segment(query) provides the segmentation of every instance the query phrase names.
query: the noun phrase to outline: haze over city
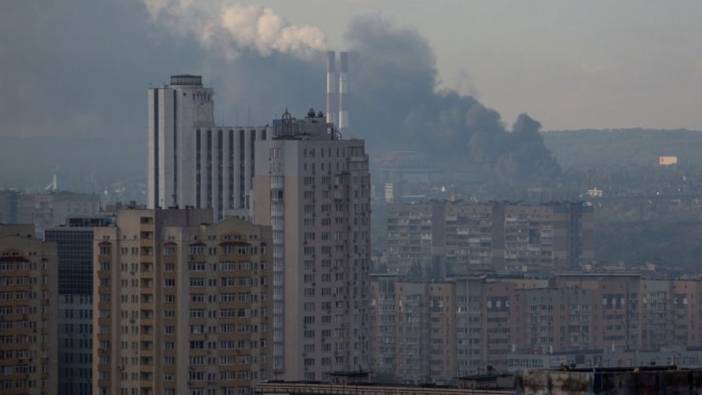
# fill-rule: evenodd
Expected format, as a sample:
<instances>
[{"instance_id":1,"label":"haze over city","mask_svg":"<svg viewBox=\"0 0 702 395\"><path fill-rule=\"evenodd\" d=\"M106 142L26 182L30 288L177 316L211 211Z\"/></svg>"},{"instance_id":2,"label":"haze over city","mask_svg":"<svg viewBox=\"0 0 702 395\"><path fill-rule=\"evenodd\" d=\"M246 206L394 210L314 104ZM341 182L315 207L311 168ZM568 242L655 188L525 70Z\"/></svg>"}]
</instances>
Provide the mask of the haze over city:
<instances>
[{"instance_id":1,"label":"haze over city","mask_svg":"<svg viewBox=\"0 0 702 395\"><path fill-rule=\"evenodd\" d=\"M10 1L0 14L0 344L0 392L10 394L394 394L405 389L420 394L699 393L702 380L702 125L702 2L605 1L231 0Z\"/></svg>"}]
</instances>

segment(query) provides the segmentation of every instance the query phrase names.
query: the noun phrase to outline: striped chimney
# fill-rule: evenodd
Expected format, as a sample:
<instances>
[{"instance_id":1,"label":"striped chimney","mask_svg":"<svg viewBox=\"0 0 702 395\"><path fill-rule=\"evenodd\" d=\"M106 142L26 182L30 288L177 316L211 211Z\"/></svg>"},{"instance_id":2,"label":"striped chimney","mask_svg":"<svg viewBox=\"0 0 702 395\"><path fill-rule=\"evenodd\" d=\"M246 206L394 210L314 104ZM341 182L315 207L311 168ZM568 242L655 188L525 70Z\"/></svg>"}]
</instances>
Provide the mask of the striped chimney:
<instances>
[{"instance_id":1,"label":"striped chimney","mask_svg":"<svg viewBox=\"0 0 702 395\"><path fill-rule=\"evenodd\" d=\"M348 112L346 108L348 91L348 62L349 52L340 52L340 66L338 84L339 82L338 99L338 126L340 133L341 131L342 136L348 127L349 120L348 119Z\"/></svg>"},{"instance_id":2,"label":"striped chimney","mask_svg":"<svg viewBox=\"0 0 702 395\"><path fill-rule=\"evenodd\" d=\"M336 53L333 51L327 51L326 86L326 121L333 124L335 128L338 127L337 110L336 106L337 104L337 88L336 57Z\"/></svg>"}]
</instances>

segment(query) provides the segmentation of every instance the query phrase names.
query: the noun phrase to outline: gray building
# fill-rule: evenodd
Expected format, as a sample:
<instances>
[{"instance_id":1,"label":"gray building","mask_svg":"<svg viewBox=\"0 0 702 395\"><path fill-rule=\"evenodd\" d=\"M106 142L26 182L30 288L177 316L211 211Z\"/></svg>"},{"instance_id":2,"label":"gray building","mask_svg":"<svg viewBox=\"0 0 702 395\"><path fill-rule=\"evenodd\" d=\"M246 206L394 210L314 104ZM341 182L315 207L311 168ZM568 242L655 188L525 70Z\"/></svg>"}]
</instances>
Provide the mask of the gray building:
<instances>
[{"instance_id":1,"label":"gray building","mask_svg":"<svg viewBox=\"0 0 702 395\"><path fill-rule=\"evenodd\" d=\"M20 194L16 191L12 190L2 190L0 193L0 223L5 224L17 224L17 209L18 205L17 202Z\"/></svg>"},{"instance_id":2,"label":"gray building","mask_svg":"<svg viewBox=\"0 0 702 395\"><path fill-rule=\"evenodd\" d=\"M69 217L64 226L50 228L45 231L45 240L56 244L58 259L58 315L57 319L58 333L58 394L73 395L89 395L91 391L92 364L93 258L93 242L94 226L106 226L113 222L112 217Z\"/></svg>"},{"instance_id":3,"label":"gray building","mask_svg":"<svg viewBox=\"0 0 702 395\"><path fill-rule=\"evenodd\" d=\"M389 205L386 222L386 249L384 255L389 269L393 272L441 279L446 275L465 275L479 270L516 271L526 271L574 268L593 259L592 235L593 229L593 208L585 203L559 203L537 204L502 202L423 201L416 203L399 203Z\"/></svg>"},{"instance_id":4,"label":"gray building","mask_svg":"<svg viewBox=\"0 0 702 395\"><path fill-rule=\"evenodd\" d=\"M35 224L37 237L42 237L46 228L64 224L67 218L73 216L87 216L96 215L100 208L99 195L61 191L54 191L39 193L26 193L10 190L0 191L0 223L11 224Z\"/></svg>"}]
</instances>

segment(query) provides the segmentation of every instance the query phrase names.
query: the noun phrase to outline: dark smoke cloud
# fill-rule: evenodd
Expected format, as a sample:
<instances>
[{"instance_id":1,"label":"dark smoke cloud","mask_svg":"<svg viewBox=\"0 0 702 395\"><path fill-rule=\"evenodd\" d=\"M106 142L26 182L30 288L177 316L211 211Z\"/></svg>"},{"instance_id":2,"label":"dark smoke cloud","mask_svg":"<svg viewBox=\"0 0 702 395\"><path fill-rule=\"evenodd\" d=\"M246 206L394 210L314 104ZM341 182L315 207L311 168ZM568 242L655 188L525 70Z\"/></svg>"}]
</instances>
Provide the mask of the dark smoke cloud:
<instances>
[{"instance_id":1,"label":"dark smoke cloud","mask_svg":"<svg viewBox=\"0 0 702 395\"><path fill-rule=\"evenodd\" d=\"M436 163L453 164L457 161L468 163L491 163L498 174L506 178L526 177L531 175L552 176L559 174L559 167L543 144L539 131L540 124L523 113L517 120L511 133L506 129L497 112L484 106L473 97L464 96L450 90L437 90L438 82L435 56L427 41L414 30L398 27L377 14L355 18L346 35L356 56L352 78L352 128L367 139L372 150L376 152L401 149L417 150L437 159Z\"/></svg>"},{"instance_id":2,"label":"dark smoke cloud","mask_svg":"<svg viewBox=\"0 0 702 395\"><path fill-rule=\"evenodd\" d=\"M196 37L172 34L169 27L151 19L141 0L106 1L84 0L9 1L0 14L0 87L0 169L0 186L24 187L47 183L53 173L58 172L62 187L90 191L84 180L93 172L99 185L122 179L144 179L146 112L146 87L164 84L172 73L203 73L206 84L215 88L217 121L226 124L266 124L287 107L296 114L304 114L309 107L322 108L324 84L322 55L295 56L274 52L264 57L259 51L242 49L234 59L202 46ZM528 123L507 133L498 113L481 105L477 100L449 91L437 91L437 73L434 54L426 40L413 30L399 28L376 16L356 18L349 27L347 38L355 55L352 77L351 134L367 139L373 153L402 149L416 149L441 159L463 159L502 168L501 174L511 177L557 167L544 147L534 125Z\"/></svg>"}]
</instances>

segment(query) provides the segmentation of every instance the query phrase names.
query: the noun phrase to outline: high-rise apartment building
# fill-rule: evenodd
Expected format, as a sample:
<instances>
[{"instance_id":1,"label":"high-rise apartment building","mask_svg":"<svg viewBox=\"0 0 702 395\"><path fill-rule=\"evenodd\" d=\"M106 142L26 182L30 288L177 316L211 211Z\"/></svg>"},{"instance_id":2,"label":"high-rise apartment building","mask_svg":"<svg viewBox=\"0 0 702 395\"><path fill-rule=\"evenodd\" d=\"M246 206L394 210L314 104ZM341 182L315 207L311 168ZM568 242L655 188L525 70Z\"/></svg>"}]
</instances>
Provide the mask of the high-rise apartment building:
<instances>
[{"instance_id":1,"label":"high-rise apartment building","mask_svg":"<svg viewBox=\"0 0 702 395\"><path fill-rule=\"evenodd\" d=\"M371 370L377 378L407 383L438 383L445 384L453 381L456 374L456 311L454 282L412 282L402 281L391 275L374 275L371 280Z\"/></svg>"},{"instance_id":2,"label":"high-rise apartment building","mask_svg":"<svg viewBox=\"0 0 702 395\"><path fill-rule=\"evenodd\" d=\"M592 234L592 207L582 203L531 204L500 202L474 203L470 202L432 201L433 202L394 204L389 206L387 217L387 249L385 254L390 268L395 272L441 278L447 274L458 275L467 275L476 270L508 270L512 271L561 269L574 268L593 259Z\"/></svg>"},{"instance_id":3,"label":"high-rise apartment building","mask_svg":"<svg viewBox=\"0 0 702 395\"><path fill-rule=\"evenodd\" d=\"M55 328L57 311L57 261L55 244L41 241L35 238L33 225L0 225L0 393L9 395L22 394L57 394L57 341Z\"/></svg>"},{"instance_id":4,"label":"high-rise apartment building","mask_svg":"<svg viewBox=\"0 0 702 395\"><path fill-rule=\"evenodd\" d=\"M69 217L65 225L47 229L45 233L45 240L56 244L58 259L58 312L57 323L58 345L58 395L90 395L92 391L92 329L93 257L93 229L97 226L106 226L112 223L112 216L101 216L99 217Z\"/></svg>"},{"instance_id":5,"label":"high-rise apartment building","mask_svg":"<svg viewBox=\"0 0 702 395\"><path fill-rule=\"evenodd\" d=\"M270 229L233 218L212 225L212 211L207 209L153 210L120 210L114 226L95 229L94 352L93 394L202 394L251 394L256 381L268 379L270 370L270 304L271 242Z\"/></svg>"},{"instance_id":6,"label":"high-rise apartment building","mask_svg":"<svg viewBox=\"0 0 702 395\"><path fill-rule=\"evenodd\" d=\"M702 344L699 334L702 279L673 280L645 279L638 274L620 273L571 273L537 276L473 276L451 277L444 281L408 281L397 275L373 275L371 281L371 341L370 354L372 371L379 377L390 376L403 381L449 382L455 378L485 372L490 367L500 370L535 367L549 367L549 361L562 361L578 355L572 362L586 366L621 366L650 357L659 361L663 355L680 354L667 363L697 364L687 352L694 353ZM554 356L544 360L543 355Z\"/></svg>"},{"instance_id":7,"label":"high-rise apartment building","mask_svg":"<svg viewBox=\"0 0 702 395\"><path fill-rule=\"evenodd\" d=\"M211 208L214 212L215 219L221 219L226 211L248 208L250 203L249 193L254 172L254 145L256 141L269 139L267 127L225 127L215 125L213 90L202 86L202 77L189 75L171 76L169 85L148 90L148 121L147 208Z\"/></svg>"},{"instance_id":8,"label":"high-rise apartment building","mask_svg":"<svg viewBox=\"0 0 702 395\"><path fill-rule=\"evenodd\" d=\"M279 378L290 380L322 380L324 373L335 371L359 371L368 369L368 322L370 246L370 175L363 140L342 138L320 112L316 115L312 109L304 119L295 119L287 112L273 124L274 138L256 143L256 161L254 181L254 222L271 226L273 234L273 340L274 366Z\"/></svg>"}]
</instances>

